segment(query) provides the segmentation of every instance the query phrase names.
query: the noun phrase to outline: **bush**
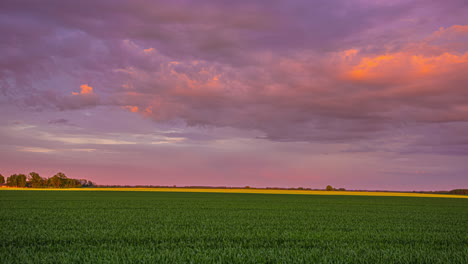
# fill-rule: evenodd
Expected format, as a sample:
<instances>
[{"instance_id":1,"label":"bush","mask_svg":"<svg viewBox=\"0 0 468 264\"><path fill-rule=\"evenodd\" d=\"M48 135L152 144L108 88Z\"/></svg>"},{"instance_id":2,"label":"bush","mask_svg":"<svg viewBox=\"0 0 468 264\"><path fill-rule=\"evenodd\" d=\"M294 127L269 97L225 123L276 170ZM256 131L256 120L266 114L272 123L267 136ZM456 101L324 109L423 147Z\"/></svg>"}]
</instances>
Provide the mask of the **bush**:
<instances>
[{"instance_id":1,"label":"bush","mask_svg":"<svg viewBox=\"0 0 468 264\"><path fill-rule=\"evenodd\" d=\"M467 195L468 195L468 189L456 189L449 191L449 194Z\"/></svg>"}]
</instances>

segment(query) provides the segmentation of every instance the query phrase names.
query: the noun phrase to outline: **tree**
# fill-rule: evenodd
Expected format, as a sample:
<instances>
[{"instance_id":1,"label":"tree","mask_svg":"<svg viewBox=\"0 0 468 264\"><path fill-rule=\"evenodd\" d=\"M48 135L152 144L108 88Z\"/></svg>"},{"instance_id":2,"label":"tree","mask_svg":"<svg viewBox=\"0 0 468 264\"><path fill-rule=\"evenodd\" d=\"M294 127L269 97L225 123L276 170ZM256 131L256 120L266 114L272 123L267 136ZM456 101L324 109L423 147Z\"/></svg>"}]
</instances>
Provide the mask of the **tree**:
<instances>
[{"instance_id":1,"label":"tree","mask_svg":"<svg viewBox=\"0 0 468 264\"><path fill-rule=\"evenodd\" d=\"M43 187L47 187L48 185L48 178L44 178L46 177L42 178L42 185Z\"/></svg>"},{"instance_id":2,"label":"tree","mask_svg":"<svg viewBox=\"0 0 468 264\"><path fill-rule=\"evenodd\" d=\"M94 187L95 185L95 183L91 181L86 180L85 179L83 183L83 180L80 180L80 183L82 187Z\"/></svg>"},{"instance_id":3,"label":"tree","mask_svg":"<svg viewBox=\"0 0 468 264\"><path fill-rule=\"evenodd\" d=\"M54 176L48 179L48 187L56 188L60 188L61 184L61 180L58 176L54 175Z\"/></svg>"},{"instance_id":4,"label":"tree","mask_svg":"<svg viewBox=\"0 0 468 264\"><path fill-rule=\"evenodd\" d=\"M466 195L468 195L468 189L455 189L448 192L451 194Z\"/></svg>"},{"instance_id":5,"label":"tree","mask_svg":"<svg viewBox=\"0 0 468 264\"><path fill-rule=\"evenodd\" d=\"M91 181L89 181L85 179L80 179L78 180L77 180L80 187L93 187L94 185L95 184Z\"/></svg>"},{"instance_id":6,"label":"tree","mask_svg":"<svg viewBox=\"0 0 468 264\"><path fill-rule=\"evenodd\" d=\"M7 185L11 187L26 187L26 175L22 174L14 174L7 178Z\"/></svg>"},{"instance_id":7,"label":"tree","mask_svg":"<svg viewBox=\"0 0 468 264\"><path fill-rule=\"evenodd\" d=\"M48 186L51 187L56 188L60 188L65 186L68 178L67 178L65 174L61 172L59 172L52 177L48 179Z\"/></svg>"},{"instance_id":8,"label":"tree","mask_svg":"<svg viewBox=\"0 0 468 264\"><path fill-rule=\"evenodd\" d=\"M62 180L62 187L67 188L74 188L81 187L81 184L79 180L75 179L67 178Z\"/></svg>"},{"instance_id":9,"label":"tree","mask_svg":"<svg viewBox=\"0 0 468 264\"><path fill-rule=\"evenodd\" d=\"M78 179L68 178L64 173L60 172L49 178L45 178L41 177L38 173L34 172L30 172L28 176L21 174L14 174L7 178L6 181L7 185L13 187L28 187L39 188L43 187L62 188L94 187L95 183L92 182L85 179ZM0 183L4 184L5 179L0 173Z\"/></svg>"},{"instance_id":10,"label":"tree","mask_svg":"<svg viewBox=\"0 0 468 264\"><path fill-rule=\"evenodd\" d=\"M12 187L16 187L17 185L17 176L18 175L14 174L7 177L7 181L6 182L7 186Z\"/></svg>"},{"instance_id":11,"label":"tree","mask_svg":"<svg viewBox=\"0 0 468 264\"><path fill-rule=\"evenodd\" d=\"M17 180L17 187L26 187L27 179L26 175L24 174L18 174L17 177L18 177Z\"/></svg>"},{"instance_id":12,"label":"tree","mask_svg":"<svg viewBox=\"0 0 468 264\"><path fill-rule=\"evenodd\" d=\"M44 180L39 174L35 172L31 172L29 175L29 177L28 182L31 187L35 188L39 188L44 187Z\"/></svg>"},{"instance_id":13,"label":"tree","mask_svg":"<svg viewBox=\"0 0 468 264\"><path fill-rule=\"evenodd\" d=\"M61 186L62 188L68 186L69 180L67 176L64 173L60 172L59 172L55 175L58 176L60 178L61 182L60 188Z\"/></svg>"},{"instance_id":14,"label":"tree","mask_svg":"<svg viewBox=\"0 0 468 264\"><path fill-rule=\"evenodd\" d=\"M326 191L333 191L334 189L331 185L327 185L326 187Z\"/></svg>"}]
</instances>

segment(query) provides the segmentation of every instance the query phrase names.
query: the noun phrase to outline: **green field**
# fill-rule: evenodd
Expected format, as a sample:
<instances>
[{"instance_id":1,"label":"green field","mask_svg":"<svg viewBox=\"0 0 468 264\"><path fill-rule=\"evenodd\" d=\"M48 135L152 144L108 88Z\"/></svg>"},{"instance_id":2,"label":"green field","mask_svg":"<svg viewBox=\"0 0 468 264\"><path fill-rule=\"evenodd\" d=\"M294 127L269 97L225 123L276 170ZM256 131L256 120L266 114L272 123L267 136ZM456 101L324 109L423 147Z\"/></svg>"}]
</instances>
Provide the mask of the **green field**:
<instances>
[{"instance_id":1,"label":"green field","mask_svg":"<svg viewBox=\"0 0 468 264\"><path fill-rule=\"evenodd\" d=\"M0 191L0 263L406 263L468 263L468 199L396 197L251 194L189 193L70 191L10 191Z\"/></svg>"}]
</instances>

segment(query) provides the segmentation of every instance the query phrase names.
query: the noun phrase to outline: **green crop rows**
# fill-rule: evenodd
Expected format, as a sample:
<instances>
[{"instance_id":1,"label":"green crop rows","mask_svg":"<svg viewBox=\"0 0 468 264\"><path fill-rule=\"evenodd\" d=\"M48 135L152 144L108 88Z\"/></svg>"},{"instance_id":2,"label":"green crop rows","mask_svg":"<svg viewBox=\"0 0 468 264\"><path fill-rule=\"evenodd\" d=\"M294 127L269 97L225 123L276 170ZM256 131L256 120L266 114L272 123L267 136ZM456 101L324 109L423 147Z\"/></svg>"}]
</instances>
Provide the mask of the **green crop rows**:
<instances>
[{"instance_id":1,"label":"green crop rows","mask_svg":"<svg viewBox=\"0 0 468 264\"><path fill-rule=\"evenodd\" d=\"M129 192L69 191L0 191L0 263L339 263L468 263L468 199L339 196L189 193Z\"/></svg>"}]
</instances>

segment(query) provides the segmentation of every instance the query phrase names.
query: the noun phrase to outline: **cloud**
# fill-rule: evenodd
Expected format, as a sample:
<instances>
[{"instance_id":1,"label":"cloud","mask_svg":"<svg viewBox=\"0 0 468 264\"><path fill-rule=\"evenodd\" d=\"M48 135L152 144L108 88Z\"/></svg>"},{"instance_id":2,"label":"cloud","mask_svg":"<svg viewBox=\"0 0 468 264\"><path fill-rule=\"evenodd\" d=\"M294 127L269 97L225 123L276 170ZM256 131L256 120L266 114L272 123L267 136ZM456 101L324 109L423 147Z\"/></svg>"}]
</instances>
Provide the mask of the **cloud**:
<instances>
[{"instance_id":1,"label":"cloud","mask_svg":"<svg viewBox=\"0 0 468 264\"><path fill-rule=\"evenodd\" d=\"M131 112L135 113L139 111L139 110L138 106L137 106L125 105L127 106L123 106L123 108L129 110Z\"/></svg>"},{"instance_id":2,"label":"cloud","mask_svg":"<svg viewBox=\"0 0 468 264\"><path fill-rule=\"evenodd\" d=\"M84 84L80 86L81 90L80 92L72 92L73 95L80 95L93 94L93 87L90 86L86 84Z\"/></svg>"},{"instance_id":3,"label":"cloud","mask_svg":"<svg viewBox=\"0 0 468 264\"><path fill-rule=\"evenodd\" d=\"M125 104L139 105L140 113L159 122L180 119L192 126L224 126L259 130L265 133L265 138L277 141L341 142L359 142L388 136L387 131L398 130L401 124L464 122L468 120L466 105L468 95L465 88L468 84L465 73L468 69L468 52L447 49L445 45L463 39L464 31L453 31L458 34L440 45L426 41L433 35L423 36L419 42L410 42L396 50L380 53L370 53L357 48L322 54L311 51L302 51L291 57L270 56L262 66L242 69L224 64L212 64L207 61L182 61L175 63L163 56L157 58L162 63L158 70L150 73L143 69L133 67L121 72L130 77L132 91L122 93L118 100ZM414 46L425 47L415 51Z\"/></svg>"},{"instance_id":4,"label":"cloud","mask_svg":"<svg viewBox=\"0 0 468 264\"><path fill-rule=\"evenodd\" d=\"M17 151L25 152L42 153L50 153L55 151L52 149L43 148L35 147L21 147L17 149L19 150Z\"/></svg>"},{"instance_id":5,"label":"cloud","mask_svg":"<svg viewBox=\"0 0 468 264\"><path fill-rule=\"evenodd\" d=\"M95 107L101 104L100 98L98 94L94 93L92 87L85 85L81 85L81 90L79 93L75 92L72 92L71 95L63 95L59 92L54 90L43 90L35 91L30 94L27 94L22 100L18 100L21 105L29 108L42 110L49 109L55 109L61 111L73 110L91 108Z\"/></svg>"},{"instance_id":6,"label":"cloud","mask_svg":"<svg viewBox=\"0 0 468 264\"><path fill-rule=\"evenodd\" d=\"M467 27L464 13L467 9L463 1L454 0L441 3L425 3L424 11L420 9L421 1L401 1L389 3L381 1L315 1L271 2L267 7L260 1L184 1L176 3L164 1L81 1L79 5L55 1L40 6L36 3L4 0L1 4L0 27L3 33L0 61L0 91L8 100L25 108L52 109L60 111L89 109L100 106L114 107L135 113L157 122L181 122L190 127L228 127L244 130L260 131L265 139L274 141L339 142L362 142L388 137L388 132L398 130L401 124L429 124L467 121L468 81L465 74L468 70ZM440 16L450 12L452 16Z\"/></svg>"},{"instance_id":7,"label":"cloud","mask_svg":"<svg viewBox=\"0 0 468 264\"><path fill-rule=\"evenodd\" d=\"M69 124L69 120L61 118L59 119L50 120L48 123L51 124Z\"/></svg>"}]
</instances>

